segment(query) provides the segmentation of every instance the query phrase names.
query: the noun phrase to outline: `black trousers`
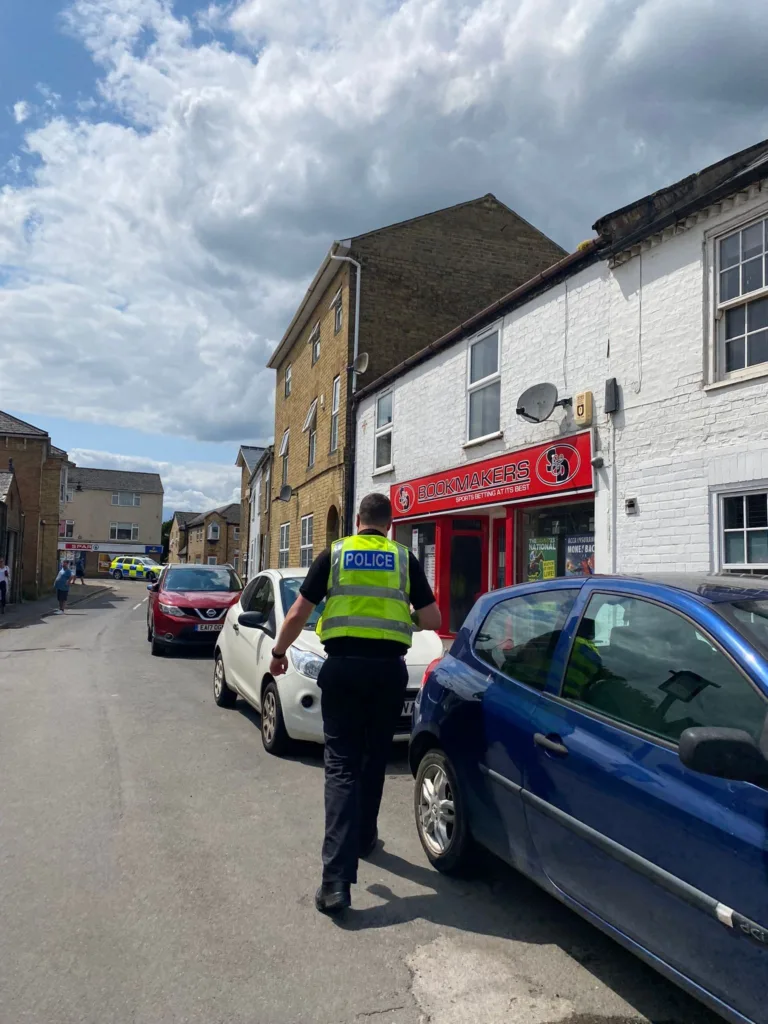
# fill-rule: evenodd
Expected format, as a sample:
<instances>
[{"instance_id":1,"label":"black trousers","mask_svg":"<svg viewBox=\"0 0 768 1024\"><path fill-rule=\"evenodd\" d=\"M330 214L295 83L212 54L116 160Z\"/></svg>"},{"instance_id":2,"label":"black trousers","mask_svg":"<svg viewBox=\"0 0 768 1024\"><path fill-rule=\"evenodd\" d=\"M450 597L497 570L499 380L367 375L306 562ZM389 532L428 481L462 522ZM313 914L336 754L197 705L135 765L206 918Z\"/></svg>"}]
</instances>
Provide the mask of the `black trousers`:
<instances>
[{"instance_id":1,"label":"black trousers","mask_svg":"<svg viewBox=\"0 0 768 1024\"><path fill-rule=\"evenodd\" d=\"M408 676L404 661L399 658L375 659L330 656L323 665L318 681L322 694L321 704L325 737L325 836L322 853L324 882L356 883L359 849L371 841L376 831L388 756L402 707Z\"/></svg>"}]
</instances>

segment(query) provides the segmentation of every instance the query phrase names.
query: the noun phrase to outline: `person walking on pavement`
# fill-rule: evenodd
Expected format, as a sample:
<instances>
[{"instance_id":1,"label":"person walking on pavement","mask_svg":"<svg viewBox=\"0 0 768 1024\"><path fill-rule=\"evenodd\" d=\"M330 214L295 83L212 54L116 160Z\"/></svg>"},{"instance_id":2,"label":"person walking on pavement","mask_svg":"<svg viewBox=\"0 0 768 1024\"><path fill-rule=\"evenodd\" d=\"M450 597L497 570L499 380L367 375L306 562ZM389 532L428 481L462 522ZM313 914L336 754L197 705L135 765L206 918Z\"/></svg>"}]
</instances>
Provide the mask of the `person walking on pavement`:
<instances>
[{"instance_id":1,"label":"person walking on pavement","mask_svg":"<svg viewBox=\"0 0 768 1024\"><path fill-rule=\"evenodd\" d=\"M357 881L358 859L371 855L378 841L377 823L388 756L402 706L408 678L404 657L411 645L415 620L419 628L438 630L442 620L430 586L417 559L407 548L387 538L392 522L392 504L384 494L370 494L362 500L357 518L358 534L337 541L313 562L300 589L300 594L288 613L273 648L270 672L275 678L288 670L287 650L300 634L315 606L327 600L317 628L327 656L318 678L325 739L325 836L322 851L322 883L315 896L315 906L321 913L336 914L351 906L350 886Z\"/></svg>"},{"instance_id":2,"label":"person walking on pavement","mask_svg":"<svg viewBox=\"0 0 768 1024\"><path fill-rule=\"evenodd\" d=\"M69 594L69 589L72 573L69 567L69 563L65 560L55 580L54 585L59 607L53 614L63 614L66 609L66 604Z\"/></svg>"},{"instance_id":3,"label":"person walking on pavement","mask_svg":"<svg viewBox=\"0 0 768 1024\"><path fill-rule=\"evenodd\" d=\"M10 595L10 571L6 564L4 559L0 558L0 614L5 614L5 609L6 603Z\"/></svg>"},{"instance_id":4,"label":"person walking on pavement","mask_svg":"<svg viewBox=\"0 0 768 1024\"><path fill-rule=\"evenodd\" d=\"M84 561L82 558L78 558L75 567L75 573L76 581L79 581L82 586L86 585L85 580Z\"/></svg>"}]
</instances>

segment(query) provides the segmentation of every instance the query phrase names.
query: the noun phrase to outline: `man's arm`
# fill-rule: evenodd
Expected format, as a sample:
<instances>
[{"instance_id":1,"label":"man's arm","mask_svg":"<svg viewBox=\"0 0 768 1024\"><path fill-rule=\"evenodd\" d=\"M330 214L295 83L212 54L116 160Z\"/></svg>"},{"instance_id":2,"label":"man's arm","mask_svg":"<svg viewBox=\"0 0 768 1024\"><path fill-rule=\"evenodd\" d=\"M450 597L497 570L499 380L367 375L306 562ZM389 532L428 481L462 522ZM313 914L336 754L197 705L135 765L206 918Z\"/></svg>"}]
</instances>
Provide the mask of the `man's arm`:
<instances>
[{"instance_id":1,"label":"man's arm","mask_svg":"<svg viewBox=\"0 0 768 1024\"><path fill-rule=\"evenodd\" d=\"M430 585L418 560L412 552L409 555L410 599L415 611L419 628L438 631L441 625L441 614Z\"/></svg>"},{"instance_id":2,"label":"man's arm","mask_svg":"<svg viewBox=\"0 0 768 1024\"><path fill-rule=\"evenodd\" d=\"M425 607L416 610L416 615L420 629L439 631L441 624L441 612L435 601Z\"/></svg>"},{"instance_id":3,"label":"man's arm","mask_svg":"<svg viewBox=\"0 0 768 1024\"><path fill-rule=\"evenodd\" d=\"M287 614L278 635L273 649L281 653L282 657L272 657L270 664L270 673L275 677L285 673L288 667L287 650L299 636L313 610L315 605L299 594Z\"/></svg>"}]
</instances>

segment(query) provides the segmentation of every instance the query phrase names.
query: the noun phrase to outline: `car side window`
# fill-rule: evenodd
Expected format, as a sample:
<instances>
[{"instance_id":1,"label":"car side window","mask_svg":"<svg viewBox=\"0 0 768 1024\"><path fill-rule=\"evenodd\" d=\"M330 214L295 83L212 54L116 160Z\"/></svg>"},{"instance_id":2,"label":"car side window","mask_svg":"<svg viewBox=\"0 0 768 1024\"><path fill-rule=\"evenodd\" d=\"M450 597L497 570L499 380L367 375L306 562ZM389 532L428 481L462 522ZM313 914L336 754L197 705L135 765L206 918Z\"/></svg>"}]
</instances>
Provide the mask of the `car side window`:
<instances>
[{"instance_id":1,"label":"car side window","mask_svg":"<svg viewBox=\"0 0 768 1024\"><path fill-rule=\"evenodd\" d=\"M261 583L263 578L259 577L248 583L240 599L243 611L251 611L255 610L252 603L257 589Z\"/></svg>"},{"instance_id":2,"label":"car side window","mask_svg":"<svg viewBox=\"0 0 768 1024\"><path fill-rule=\"evenodd\" d=\"M274 593L274 589L271 580L266 576L262 578L260 586L255 597L253 610L262 613L269 624L273 627L275 622L274 611L275 604Z\"/></svg>"},{"instance_id":3,"label":"car side window","mask_svg":"<svg viewBox=\"0 0 768 1024\"><path fill-rule=\"evenodd\" d=\"M538 689L543 689L546 683L553 655L568 615L579 593L579 589L559 589L550 591L542 591L501 601L492 608L474 640L474 652L478 658L505 675Z\"/></svg>"},{"instance_id":4,"label":"car side window","mask_svg":"<svg viewBox=\"0 0 768 1024\"><path fill-rule=\"evenodd\" d=\"M743 729L756 739L760 739L768 710L768 703L717 645L688 619L674 610L650 601L613 594L594 594L587 607L574 642L564 680L563 696L620 722L675 743L688 727L710 726Z\"/></svg>"}]
</instances>

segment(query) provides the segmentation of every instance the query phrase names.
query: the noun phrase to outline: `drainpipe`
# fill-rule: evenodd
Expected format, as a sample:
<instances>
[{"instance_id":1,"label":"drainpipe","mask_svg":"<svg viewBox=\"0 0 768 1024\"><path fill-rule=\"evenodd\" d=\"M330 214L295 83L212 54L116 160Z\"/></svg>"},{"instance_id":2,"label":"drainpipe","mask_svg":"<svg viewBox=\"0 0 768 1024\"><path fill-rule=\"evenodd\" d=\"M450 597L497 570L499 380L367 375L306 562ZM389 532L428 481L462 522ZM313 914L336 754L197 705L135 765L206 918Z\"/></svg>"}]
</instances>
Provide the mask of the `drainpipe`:
<instances>
[{"instance_id":1,"label":"drainpipe","mask_svg":"<svg viewBox=\"0 0 768 1024\"><path fill-rule=\"evenodd\" d=\"M354 495L356 436L353 415L353 398L357 385L357 375L354 369L354 364L359 352L360 293L361 273L361 264L349 256L342 256L330 253L332 259L348 262L355 267L355 304L353 340L353 354L352 365L348 373L348 383L346 428L348 459L348 470L345 477L344 512L345 535L351 535L354 531Z\"/></svg>"}]
</instances>

